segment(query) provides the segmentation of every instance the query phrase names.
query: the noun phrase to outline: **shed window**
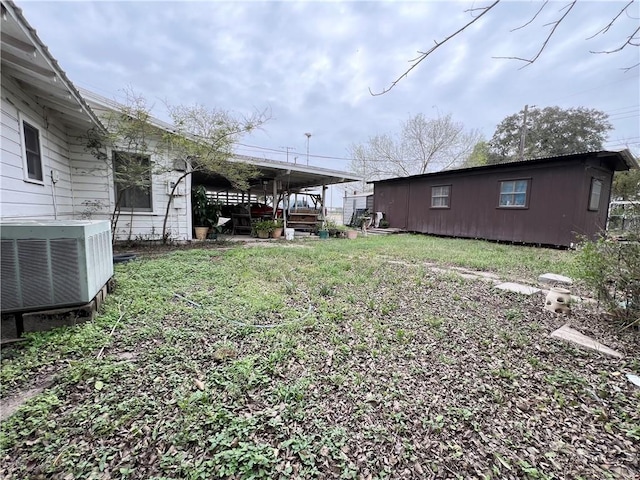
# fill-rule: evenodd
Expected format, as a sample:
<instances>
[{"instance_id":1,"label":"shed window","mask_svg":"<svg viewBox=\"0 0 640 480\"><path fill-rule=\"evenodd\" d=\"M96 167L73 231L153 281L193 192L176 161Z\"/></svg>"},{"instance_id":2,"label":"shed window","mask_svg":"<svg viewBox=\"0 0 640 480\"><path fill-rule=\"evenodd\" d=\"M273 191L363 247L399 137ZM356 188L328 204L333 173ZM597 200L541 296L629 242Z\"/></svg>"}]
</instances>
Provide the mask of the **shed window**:
<instances>
[{"instance_id":1,"label":"shed window","mask_svg":"<svg viewBox=\"0 0 640 480\"><path fill-rule=\"evenodd\" d=\"M450 186L448 185L446 186L436 186L432 187L431 192L431 208L446 208L450 207Z\"/></svg>"},{"instance_id":2,"label":"shed window","mask_svg":"<svg viewBox=\"0 0 640 480\"><path fill-rule=\"evenodd\" d=\"M511 181L504 181L500 182L500 190L499 207L525 207L527 204L527 200L528 180L515 180Z\"/></svg>"},{"instance_id":3,"label":"shed window","mask_svg":"<svg viewBox=\"0 0 640 480\"><path fill-rule=\"evenodd\" d=\"M596 178L592 178L591 183L591 188L589 201L589 205L588 209L591 211L599 211L600 200L602 188L602 181Z\"/></svg>"},{"instance_id":4,"label":"shed window","mask_svg":"<svg viewBox=\"0 0 640 480\"><path fill-rule=\"evenodd\" d=\"M116 199L121 209L131 209L141 211L152 211L151 185L152 181L150 157L145 155L133 154L125 152L113 152Z\"/></svg>"},{"instance_id":5,"label":"shed window","mask_svg":"<svg viewBox=\"0 0 640 480\"><path fill-rule=\"evenodd\" d=\"M22 121L23 133L23 148L24 164L27 176L26 177L27 179L42 182L43 180L43 172L41 150L40 134L38 128L24 120Z\"/></svg>"}]
</instances>

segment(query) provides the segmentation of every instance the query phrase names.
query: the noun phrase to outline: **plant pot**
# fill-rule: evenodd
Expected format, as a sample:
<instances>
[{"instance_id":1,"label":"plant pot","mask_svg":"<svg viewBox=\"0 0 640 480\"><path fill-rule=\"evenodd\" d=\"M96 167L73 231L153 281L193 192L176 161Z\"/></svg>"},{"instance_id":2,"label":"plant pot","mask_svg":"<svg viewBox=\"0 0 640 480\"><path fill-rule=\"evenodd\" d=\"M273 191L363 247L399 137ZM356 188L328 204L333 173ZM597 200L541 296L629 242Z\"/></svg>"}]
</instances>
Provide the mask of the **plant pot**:
<instances>
[{"instance_id":1,"label":"plant pot","mask_svg":"<svg viewBox=\"0 0 640 480\"><path fill-rule=\"evenodd\" d=\"M563 314L568 314L571 312L570 307L571 298L569 289L557 287L552 287L546 297L545 302L545 306L544 308L553 312Z\"/></svg>"},{"instance_id":2,"label":"plant pot","mask_svg":"<svg viewBox=\"0 0 640 480\"><path fill-rule=\"evenodd\" d=\"M318 234L320 239L327 239L329 238L329 234L328 230L319 230Z\"/></svg>"},{"instance_id":3,"label":"plant pot","mask_svg":"<svg viewBox=\"0 0 640 480\"><path fill-rule=\"evenodd\" d=\"M346 233L346 237L349 239L356 239L358 236L358 232L355 230L348 230Z\"/></svg>"},{"instance_id":4,"label":"plant pot","mask_svg":"<svg viewBox=\"0 0 640 480\"><path fill-rule=\"evenodd\" d=\"M272 234L272 238L276 239L281 237L283 233L284 228L282 227L277 227L273 230Z\"/></svg>"},{"instance_id":5,"label":"plant pot","mask_svg":"<svg viewBox=\"0 0 640 480\"><path fill-rule=\"evenodd\" d=\"M294 240L295 238L295 229L291 228L286 228L285 231L285 236L286 240Z\"/></svg>"},{"instance_id":6,"label":"plant pot","mask_svg":"<svg viewBox=\"0 0 640 480\"><path fill-rule=\"evenodd\" d=\"M258 233L257 234L258 238L263 239L268 239L270 234L268 231L260 230L256 232Z\"/></svg>"},{"instance_id":7,"label":"plant pot","mask_svg":"<svg viewBox=\"0 0 640 480\"><path fill-rule=\"evenodd\" d=\"M195 232L195 236L197 240L204 240L207 238L208 230L209 232L209 227L194 227Z\"/></svg>"}]
</instances>

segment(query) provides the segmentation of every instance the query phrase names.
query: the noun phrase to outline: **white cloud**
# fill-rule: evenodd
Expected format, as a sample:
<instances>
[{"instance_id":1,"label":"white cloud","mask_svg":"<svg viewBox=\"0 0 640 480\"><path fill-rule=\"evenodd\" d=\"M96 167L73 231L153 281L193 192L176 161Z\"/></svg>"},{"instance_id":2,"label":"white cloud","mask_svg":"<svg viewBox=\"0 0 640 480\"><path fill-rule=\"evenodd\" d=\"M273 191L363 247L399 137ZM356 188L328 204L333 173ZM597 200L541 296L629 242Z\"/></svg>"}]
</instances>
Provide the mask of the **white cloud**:
<instances>
[{"instance_id":1,"label":"white cloud","mask_svg":"<svg viewBox=\"0 0 640 480\"><path fill-rule=\"evenodd\" d=\"M583 39L599 30L625 4L621 2L579 2L537 63L519 71L520 62L491 59L499 55L526 56L536 52L549 28L542 25L554 19L563 3L550 2L544 15L530 26L514 32L509 31L527 21L539 7L540 2L504 2L460 35L437 50L387 94L373 98L367 90L381 91L409 67L408 61L472 19L467 9L480 6L471 2L204 2L87 2L23 3L17 2L74 83L116 99L121 89L130 85L151 100L166 99L173 103L197 103L242 112L271 106L274 119L252 139L266 147L296 146L298 152L306 151L305 131L312 131L311 150L323 155L343 157L350 142L366 140L372 134L395 130L399 122L416 113L435 115L435 108L490 136L498 122L527 104L555 102L568 106L593 106L605 110L640 103L637 80L617 82L613 88L600 88L621 74L619 68L637 59L638 49L628 49L618 55L590 55L588 49L611 48L623 37L630 24L627 18L606 35L588 42ZM615 138L637 137L638 120L626 119L616 122ZM321 162L336 169L346 167L346 161Z\"/></svg>"}]
</instances>

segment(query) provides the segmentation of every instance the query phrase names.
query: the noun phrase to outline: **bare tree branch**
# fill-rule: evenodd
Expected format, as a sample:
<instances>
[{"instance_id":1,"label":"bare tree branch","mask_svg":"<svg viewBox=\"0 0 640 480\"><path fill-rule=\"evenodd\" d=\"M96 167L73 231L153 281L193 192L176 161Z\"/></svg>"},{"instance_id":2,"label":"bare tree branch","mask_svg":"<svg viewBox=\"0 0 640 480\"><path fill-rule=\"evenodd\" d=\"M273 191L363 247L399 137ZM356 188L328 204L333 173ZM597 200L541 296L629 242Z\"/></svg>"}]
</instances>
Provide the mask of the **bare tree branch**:
<instances>
[{"instance_id":1,"label":"bare tree branch","mask_svg":"<svg viewBox=\"0 0 640 480\"><path fill-rule=\"evenodd\" d=\"M635 2L635 0L631 0L607 25L593 35L587 38L587 40L593 39L595 37L599 34L605 34L619 17Z\"/></svg>"},{"instance_id":2,"label":"bare tree branch","mask_svg":"<svg viewBox=\"0 0 640 480\"><path fill-rule=\"evenodd\" d=\"M637 63L628 67L625 67L621 69L625 72L627 72L635 68L640 66L640 62L638 63Z\"/></svg>"},{"instance_id":3,"label":"bare tree branch","mask_svg":"<svg viewBox=\"0 0 640 480\"><path fill-rule=\"evenodd\" d=\"M599 54L603 54L601 53L608 54L618 52L624 49L627 45L636 46L640 46L640 39L634 36L640 32L640 26L627 38L627 40L624 44L617 48L612 50L596 51L590 51L590 53Z\"/></svg>"},{"instance_id":4,"label":"bare tree branch","mask_svg":"<svg viewBox=\"0 0 640 480\"><path fill-rule=\"evenodd\" d=\"M436 43L432 48L425 52L417 52L421 55L409 61L413 63L406 71L393 81L389 87L375 94L369 87L369 93L373 96L379 96L388 92L398 84L403 78L407 77L409 73L438 48L451 39L455 37L465 30L468 27L474 23L496 6L501 0L496 0L490 6L473 9L483 11L479 15L452 34L450 35L440 42L434 41Z\"/></svg>"},{"instance_id":5,"label":"bare tree branch","mask_svg":"<svg viewBox=\"0 0 640 480\"><path fill-rule=\"evenodd\" d=\"M577 0L573 0L572 2L564 6L560 11L566 9L565 13L556 21L546 25L554 25L547 37L544 41L541 47L534 57L528 59L520 57L511 56L503 57L492 57L498 59L505 59L518 60L522 61L526 63L522 68L532 64L537 60L546 47L548 43L558 27L566 17L573 8L577 2Z\"/></svg>"},{"instance_id":6,"label":"bare tree branch","mask_svg":"<svg viewBox=\"0 0 640 480\"><path fill-rule=\"evenodd\" d=\"M545 0L543 4L533 17L527 22L524 24L509 31L513 32L523 28L527 26L533 22L542 11L548 3L548 0Z\"/></svg>"}]
</instances>

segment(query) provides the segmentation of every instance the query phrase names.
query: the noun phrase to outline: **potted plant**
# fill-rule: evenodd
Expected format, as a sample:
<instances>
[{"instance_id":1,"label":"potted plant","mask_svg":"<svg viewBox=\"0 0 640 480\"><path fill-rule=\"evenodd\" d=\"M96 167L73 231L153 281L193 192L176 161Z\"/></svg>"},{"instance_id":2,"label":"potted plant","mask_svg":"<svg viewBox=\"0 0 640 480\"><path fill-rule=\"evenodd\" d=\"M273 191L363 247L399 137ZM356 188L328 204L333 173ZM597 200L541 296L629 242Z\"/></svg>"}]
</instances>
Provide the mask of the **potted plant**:
<instances>
[{"instance_id":1,"label":"potted plant","mask_svg":"<svg viewBox=\"0 0 640 480\"><path fill-rule=\"evenodd\" d=\"M269 237L275 228L275 222L272 220L261 220L263 221L255 222L254 229L258 237L258 238L265 239Z\"/></svg>"},{"instance_id":2,"label":"potted plant","mask_svg":"<svg viewBox=\"0 0 640 480\"><path fill-rule=\"evenodd\" d=\"M221 232L221 227L217 225L221 214L221 204L214 200L209 200L207 207L207 221L209 225L208 236L213 239L217 239L217 235Z\"/></svg>"},{"instance_id":3,"label":"potted plant","mask_svg":"<svg viewBox=\"0 0 640 480\"><path fill-rule=\"evenodd\" d=\"M193 188L191 194L193 222L196 239L201 240L206 240L210 227L217 225L218 217L218 209L217 204L214 204L214 208L212 208L212 203L208 197L204 186L200 185L200 186Z\"/></svg>"},{"instance_id":4,"label":"potted plant","mask_svg":"<svg viewBox=\"0 0 640 480\"><path fill-rule=\"evenodd\" d=\"M348 229L345 225L336 225L335 227L335 231L334 236L337 238L346 238L346 233ZM331 235L331 231L330 229L330 233Z\"/></svg>"},{"instance_id":5,"label":"potted plant","mask_svg":"<svg viewBox=\"0 0 640 480\"><path fill-rule=\"evenodd\" d=\"M346 232L346 237L349 239L357 239L358 235L358 231L353 229L347 229Z\"/></svg>"},{"instance_id":6,"label":"potted plant","mask_svg":"<svg viewBox=\"0 0 640 480\"><path fill-rule=\"evenodd\" d=\"M284 224L282 219L276 219L274 222L274 228L271 235L274 239L280 238L282 236L284 228Z\"/></svg>"}]
</instances>

